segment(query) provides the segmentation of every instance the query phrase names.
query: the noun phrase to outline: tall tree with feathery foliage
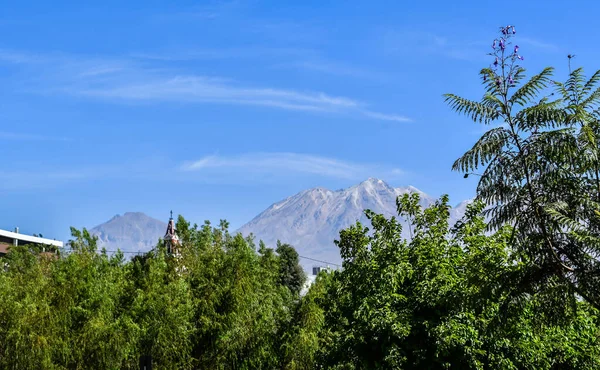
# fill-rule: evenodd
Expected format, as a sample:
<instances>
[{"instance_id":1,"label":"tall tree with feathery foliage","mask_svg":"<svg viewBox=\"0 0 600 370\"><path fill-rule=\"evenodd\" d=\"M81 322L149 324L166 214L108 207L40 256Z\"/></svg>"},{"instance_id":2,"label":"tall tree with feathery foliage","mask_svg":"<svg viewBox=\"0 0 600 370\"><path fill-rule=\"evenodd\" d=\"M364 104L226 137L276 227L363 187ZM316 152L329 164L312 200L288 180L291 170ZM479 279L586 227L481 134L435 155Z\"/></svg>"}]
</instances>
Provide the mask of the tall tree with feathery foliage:
<instances>
[{"instance_id":1,"label":"tall tree with feathery foliage","mask_svg":"<svg viewBox=\"0 0 600 370\"><path fill-rule=\"evenodd\" d=\"M598 235L599 230L593 203L600 200L600 177L597 140L600 92L596 86L600 78L599 71L587 82L581 69L572 71L566 83L556 82L552 79L554 68L547 68L525 81L525 70L519 63L524 59L517 44L512 46L511 40L516 34L515 27L509 25L500 29L500 37L493 41L491 56L494 63L480 71L486 91L481 101L472 101L453 94L446 94L445 98L453 110L468 115L473 121L485 124L502 123L483 134L473 147L454 163L453 170L465 172L465 178L472 172L483 168L477 189L477 197L487 204L486 214L490 220L489 227L494 230L506 223L515 227L512 242L516 244L522 254L522 261L531 267L526 275L515 277L515 294L523 293L537 286L562 286L569 297L582 296L596 307L600 307L600 293L594 283L600 274L598 259L600 255L600 243L590 243L576 226L587 225Z\"/></svg>"}]
</instances>

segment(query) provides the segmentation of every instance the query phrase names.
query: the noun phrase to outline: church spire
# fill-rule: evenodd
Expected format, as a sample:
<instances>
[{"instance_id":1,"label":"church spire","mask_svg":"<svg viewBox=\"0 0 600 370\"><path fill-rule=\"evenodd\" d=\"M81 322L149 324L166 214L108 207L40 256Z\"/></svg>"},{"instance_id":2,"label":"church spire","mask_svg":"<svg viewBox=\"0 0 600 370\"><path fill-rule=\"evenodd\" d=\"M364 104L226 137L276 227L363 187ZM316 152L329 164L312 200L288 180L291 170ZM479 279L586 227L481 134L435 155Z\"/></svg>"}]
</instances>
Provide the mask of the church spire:
<instances>
[{"instance_id":1,"label":"church spire","mask_svg":"<svg viewBox=\"0 0 600 370\"><path fill-rule=\"evenodd\" d=\"M176 233L173 217L173 213L171 210L170 214L170 218L167 227L166 233L163 238L167 251L167 253L171 254L176 253L177 246L179 246L179 239Z\"/></svg>"}]
</instances>

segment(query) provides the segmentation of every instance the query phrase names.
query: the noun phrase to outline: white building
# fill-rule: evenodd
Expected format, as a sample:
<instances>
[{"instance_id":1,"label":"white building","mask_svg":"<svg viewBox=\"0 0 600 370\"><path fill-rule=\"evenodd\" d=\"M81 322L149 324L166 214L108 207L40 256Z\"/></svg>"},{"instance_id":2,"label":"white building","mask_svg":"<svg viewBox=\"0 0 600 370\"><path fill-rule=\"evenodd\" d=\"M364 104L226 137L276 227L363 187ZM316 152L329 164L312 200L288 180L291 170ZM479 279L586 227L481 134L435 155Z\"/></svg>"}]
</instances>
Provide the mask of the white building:
<instances>
[{"instance_id":1,"label":"white building","mask_svg":"<svg viewBox=\"0 0 600 370\"><path fill-rule=\"evenodd\" d=\"M331 270L330 266L313 266L312 272L313 271L312 275L315 276L316 276L322 271L331 271Z\"/></svg>"},{"instance_id":2,"label":"white building","mask_svg":"<svg viewBox=\"0 0 600 370\"><path fill-rule=\"evenodd\" d=\"M59 248L63 248L64 245L62 241L59 241L40 237L27 235L19 233L19 229L17 228L13 232L5 230L0 229L0 257L6 254L10 248L10 247L20 245L28 245L33 244L42 246L47 251Z\"/></svg>"}]
</instances>

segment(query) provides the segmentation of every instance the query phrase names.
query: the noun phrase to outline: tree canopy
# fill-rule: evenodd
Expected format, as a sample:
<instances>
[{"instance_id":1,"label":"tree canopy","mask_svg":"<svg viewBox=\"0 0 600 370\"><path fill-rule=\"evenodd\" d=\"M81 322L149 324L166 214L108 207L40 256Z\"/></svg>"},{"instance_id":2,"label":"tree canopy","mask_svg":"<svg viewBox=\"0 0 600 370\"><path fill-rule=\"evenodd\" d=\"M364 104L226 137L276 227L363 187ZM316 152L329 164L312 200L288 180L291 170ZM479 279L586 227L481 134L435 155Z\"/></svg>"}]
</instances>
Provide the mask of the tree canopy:
<instances>
[{"instance_id":1,"label":"tree canopy","mask_svg":"<svg viewBox=\"0 0 600 370\"><path fill-rule=\"evenodd\" d=\"M486 203L490 229L496 229L506 224L515 226L511 243L523 253L522 261L530 267L528 275L520 282L516 294L526 293L541 286L561 284L565 290L584 298L596 308L600 308L599 278L600 274L599 214L600 208L600 160L598 143L600 110L600 70L586 79L582 68L573 69L564 83L553 79L554 68L547 68L525 81L525 69L518 64L523 59L519 45L510 46L516 29L512 26L501 27L501 35L492 44L493 65L480 71L486 91L481 101L473 101L450 94L445 94L446 100L455 111L468 115L472 120L485 124L500 124L490 129L460 158L454 164L453 169L465 172L483 170L477 189L477 197Z\"/></svg>"}]
</instances>

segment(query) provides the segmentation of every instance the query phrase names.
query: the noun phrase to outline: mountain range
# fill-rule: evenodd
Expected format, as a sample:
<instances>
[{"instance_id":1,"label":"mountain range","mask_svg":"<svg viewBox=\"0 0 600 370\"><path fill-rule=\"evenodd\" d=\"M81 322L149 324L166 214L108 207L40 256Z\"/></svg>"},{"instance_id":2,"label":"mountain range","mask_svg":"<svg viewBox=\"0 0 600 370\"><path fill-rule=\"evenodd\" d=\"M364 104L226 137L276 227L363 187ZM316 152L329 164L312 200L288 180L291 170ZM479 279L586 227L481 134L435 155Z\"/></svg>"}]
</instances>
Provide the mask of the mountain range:
<instances>
[{"instance_id":1,"label":"mountain range","mask_svg":"<svg viewBox=\"0 0 600 370\"><path fill-rule=\"evenodd\" d=\"M408 193L419 193L423 208L433 204L436 200L413 186L394 188L380 179L370 178L350 188L333 191L320 187L306 190L273 204L250 221L235 231L247 236L251 233L259 240L263 240L269 247L275 247L277 240L293 245L302 257L301 261L304 268L308 270L312 266L329 264L334 266L342 263L334 240L338 239L340 230L348 227L358 221L369 226L364 210L368 209L388 217L397 216L396 201L398 196ZM117 215L107 222L90 229L91 233L98 236L100 246L112 250L120 249L129 253L149 251L165 233L167 223L152 218L140 212L128 212L121 216ZM451 223L458 221L464 214L469 200L460 203L450 210ZM404 236L408 237L408 228L404 227Z\"/></svg>"},{"instance_id":2,"label":"mountain range","mask_svg":"<svg viewBox=\"0 0 600 370\"><path fill-rule=\"evenodd\" d=\"M407 193L419 193L421 206L426 207L434 203L434 199L413 186L394 188L380 179L370 178L361 183L346 189L334 191L319 187L304 191L274 204L236 231L246 235L253 233L257 239L261 239L269 246L275 245L277 240L293 245L301 256L307 257L339 265L341 261L338 249L333 240L339 239L339 231L359 221L365 225L371 226L363 211L368 209L388 217L397 216L396 198ZM450 210L451 224L462 218L469 201L465 201ZM306 267L324 264L304 258L301 263ZM401 220L404 236L408 237L408 229L405 222Z\"/></svg>"}]
</instances>

